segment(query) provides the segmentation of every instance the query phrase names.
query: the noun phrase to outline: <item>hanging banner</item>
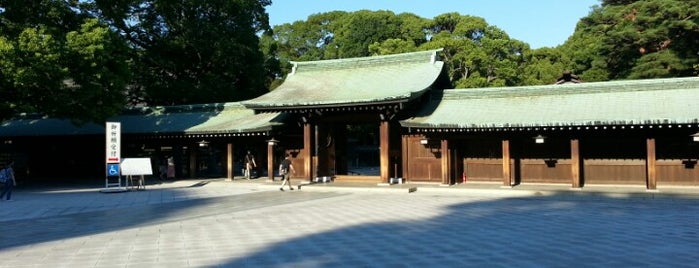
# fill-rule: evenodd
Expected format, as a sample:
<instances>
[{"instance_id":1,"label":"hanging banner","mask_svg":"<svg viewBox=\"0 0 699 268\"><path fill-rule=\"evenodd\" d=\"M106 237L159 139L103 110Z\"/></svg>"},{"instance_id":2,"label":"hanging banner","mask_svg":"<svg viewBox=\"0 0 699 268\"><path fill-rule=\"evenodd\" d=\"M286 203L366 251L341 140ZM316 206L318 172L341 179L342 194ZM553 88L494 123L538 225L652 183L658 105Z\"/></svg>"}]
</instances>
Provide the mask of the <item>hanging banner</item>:
<instances>
[{"instance_id":1,"label":"hanging banner","mask_svg":"<svg viewBox=\"0 0 699 268\"><path fill-rule=\"evenodd\" d=\"M118 122L106 122L106 163L120 163L120 150L121 124Z\"/></svg>"}]
</instances>

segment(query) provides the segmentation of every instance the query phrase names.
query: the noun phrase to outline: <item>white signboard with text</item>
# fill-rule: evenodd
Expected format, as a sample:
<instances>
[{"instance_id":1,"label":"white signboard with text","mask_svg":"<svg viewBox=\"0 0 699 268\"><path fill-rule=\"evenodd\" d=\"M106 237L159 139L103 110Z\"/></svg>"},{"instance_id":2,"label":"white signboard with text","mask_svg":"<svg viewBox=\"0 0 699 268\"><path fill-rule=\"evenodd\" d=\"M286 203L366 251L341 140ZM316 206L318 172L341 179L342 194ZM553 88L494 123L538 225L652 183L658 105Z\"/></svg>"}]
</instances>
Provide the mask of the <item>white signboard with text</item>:
<instances>
[{"instance_id":1,"label":"white signboard with text","mask_svg":"<svg viewBox=\"0 0 699 268\"><path fill-rule=\"evenodd\" d=\"M151 162L151 158L124 158L121 164L121 174L126 176L133 175L152 175L153 173Z\"/></svg>"},{"instance_id":2,"label":"white signboard with text","mask_svg":"<svg viewBox=\"0 0 699 268\"><path fill-rule=\"evenodd\" d=\"M120 152L121 124L118 122L106 122L106 163L120 163Z\"/></svg>"}]
</instances>

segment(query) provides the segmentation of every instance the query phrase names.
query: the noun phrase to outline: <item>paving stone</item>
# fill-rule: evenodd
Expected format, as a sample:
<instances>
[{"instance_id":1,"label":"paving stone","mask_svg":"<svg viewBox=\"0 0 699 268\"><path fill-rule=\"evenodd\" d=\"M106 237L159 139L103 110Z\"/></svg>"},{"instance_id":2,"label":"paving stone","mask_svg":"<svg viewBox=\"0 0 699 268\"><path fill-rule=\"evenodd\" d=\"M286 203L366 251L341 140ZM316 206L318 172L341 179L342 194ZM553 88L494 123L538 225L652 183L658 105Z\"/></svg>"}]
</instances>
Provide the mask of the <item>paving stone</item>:
<instances>
[{"instance_id":1,"label":"paving stone","mask_svg":"<svg viewBox=\"0 0 699 268\"><path fill-rule=\"evenodd\" d=\"M616 189L609 193L561 192L547 191L440 188L423 189L410 193L401 189L376 187L360 188L327 185L323 187L306 186L300 191L280 193L276 184L230 182L212 180L200 187L189 187L199 181L186 181L151 186L145 191L105 194L95 189L48 189L18 190L16 202L0 203L0 223L3 227L3 238L0 242L0 267L362 267L614 267L695 267L699 253L699 199L688 193L666 195L620 192Z\"/></svg>"}]
</instances>

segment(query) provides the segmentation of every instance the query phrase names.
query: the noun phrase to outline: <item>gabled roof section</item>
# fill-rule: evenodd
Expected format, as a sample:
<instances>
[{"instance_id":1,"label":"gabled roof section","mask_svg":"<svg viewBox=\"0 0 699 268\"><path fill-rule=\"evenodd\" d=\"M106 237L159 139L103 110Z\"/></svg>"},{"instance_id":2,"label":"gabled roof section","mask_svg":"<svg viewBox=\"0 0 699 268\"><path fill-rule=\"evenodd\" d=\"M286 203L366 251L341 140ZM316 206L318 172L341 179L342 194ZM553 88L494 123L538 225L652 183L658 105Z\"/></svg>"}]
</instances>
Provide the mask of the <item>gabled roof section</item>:
<instances>
[{"instance_id":1,"label":"gabled roof section","mask_svg":"<svg viewBox=\"0 0 699 268\"><path fill-rule=\"evenodd\" d=\"M282 121L285 116L278 113L265 113L255 114L253 110L247 109L238 102L231 103L221 103L194 105L147 107L127 110L120 115L107 119L111 122L121 122L123 134L185 135L206 134L229 134L225 136L235 136L254 133L261 133L269 131L275 126L283 125ZM81 126L75 126L68 120L49 118L25 118L4 121L0 126L0 136L50 136L73 135L93 135L104 134L104 127L96 124L88 124Z\"/></svg>"},{"instance_id":2,"label":"gabled roof section","mask_svg":"<svg viewBox=\"0 0 699 268\"><path fill-rule=\"evenodd\" d=\"M583 126L622 125L695 124L699 124L699 77L686 78L633 80L540 86L457 89L444 90L441 95L437 94L414 117L400 121L403 127L431 129L468 129Z\"/></svg>"},{"instance_id":3,"label":"gabled roof section","mask_svg":"<svg viewBox=\"0 0 699 268\"><path fill-rule=\"evenodd\" d=\"M292 62L294 66L292 71L278 88L264 95L254 99L242 102L246 107L257 110L281 110L324 107L364 105L405 102L418 97L430 89L437 80L442 72L444 63L438 60L437 54L441 49L427 51L381 56L305 62Z\"/></svg>"}]
</instances>

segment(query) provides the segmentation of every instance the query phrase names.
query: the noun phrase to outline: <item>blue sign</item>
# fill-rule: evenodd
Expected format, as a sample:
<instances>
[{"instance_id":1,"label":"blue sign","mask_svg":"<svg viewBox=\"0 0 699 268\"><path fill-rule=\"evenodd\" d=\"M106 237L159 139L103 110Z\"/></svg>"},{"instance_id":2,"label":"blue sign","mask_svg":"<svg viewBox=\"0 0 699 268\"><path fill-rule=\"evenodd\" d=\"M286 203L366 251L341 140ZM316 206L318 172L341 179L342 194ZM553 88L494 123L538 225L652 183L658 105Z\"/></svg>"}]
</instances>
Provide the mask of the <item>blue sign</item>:
<instances>
[{"instance_id":1,"label":"blue sign","mask_svg":"<svg viewBox=\"0 0 699 268\"><path fill-rule=\"evenodd\" d=\"M119 176L119 164L113 163L115 164L107 164L107 176Z\"/></svg>"}]
</instances>

